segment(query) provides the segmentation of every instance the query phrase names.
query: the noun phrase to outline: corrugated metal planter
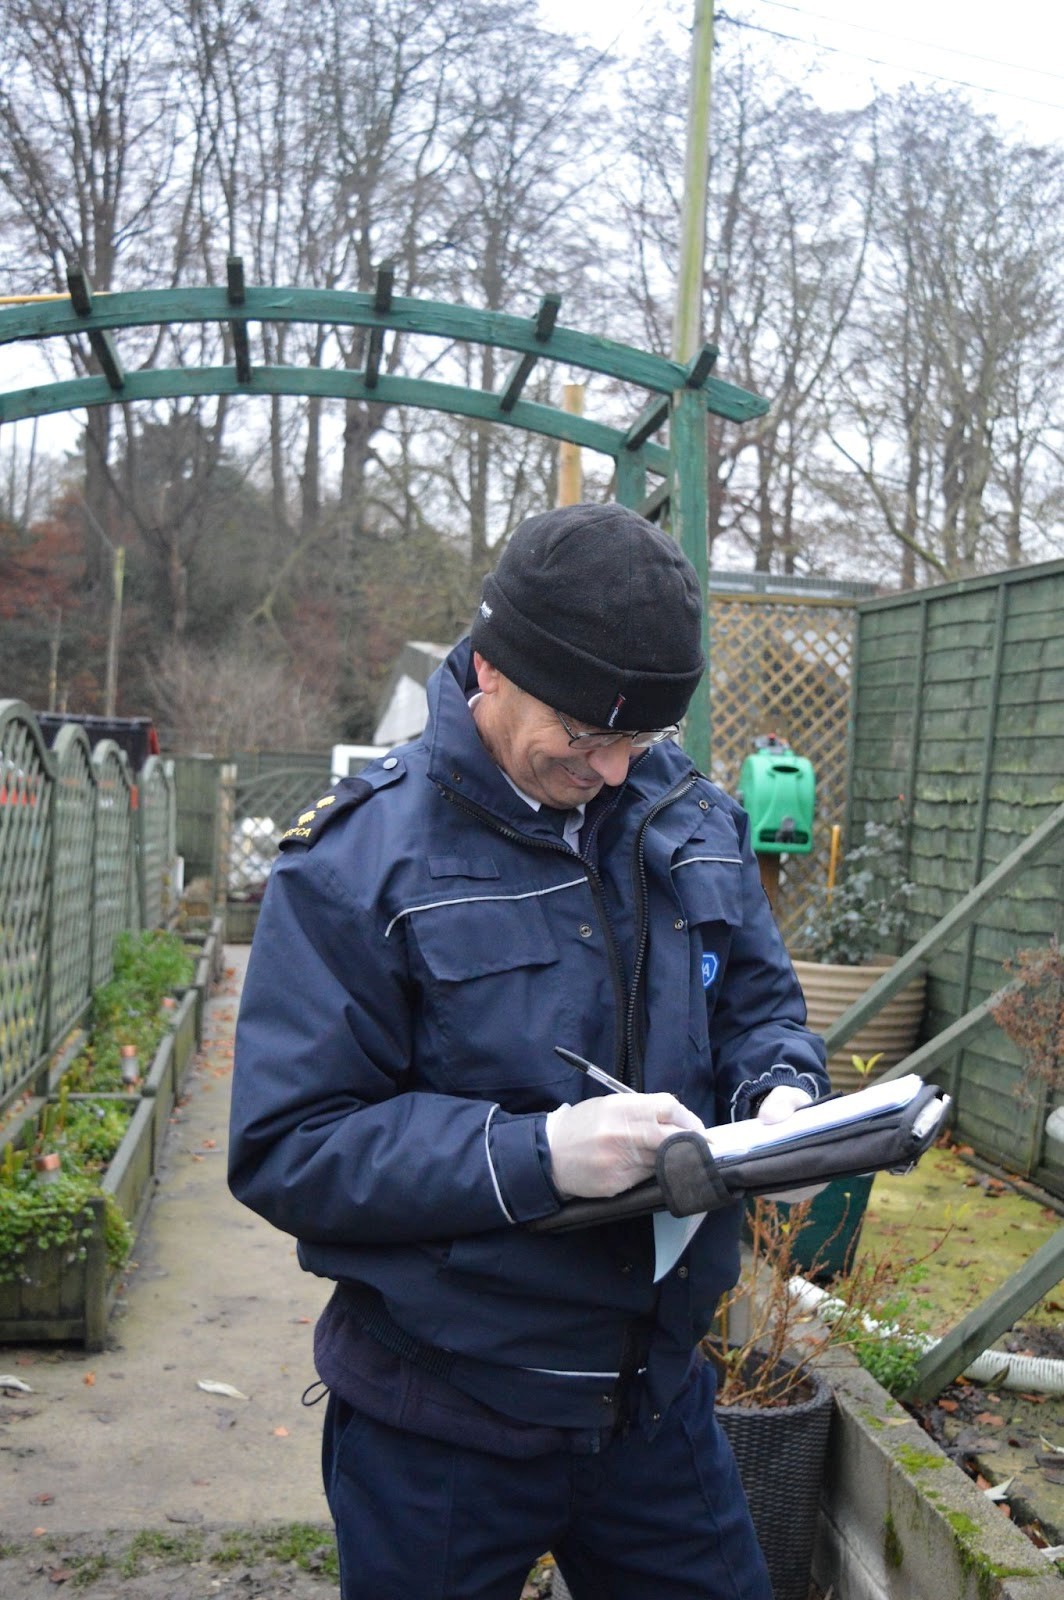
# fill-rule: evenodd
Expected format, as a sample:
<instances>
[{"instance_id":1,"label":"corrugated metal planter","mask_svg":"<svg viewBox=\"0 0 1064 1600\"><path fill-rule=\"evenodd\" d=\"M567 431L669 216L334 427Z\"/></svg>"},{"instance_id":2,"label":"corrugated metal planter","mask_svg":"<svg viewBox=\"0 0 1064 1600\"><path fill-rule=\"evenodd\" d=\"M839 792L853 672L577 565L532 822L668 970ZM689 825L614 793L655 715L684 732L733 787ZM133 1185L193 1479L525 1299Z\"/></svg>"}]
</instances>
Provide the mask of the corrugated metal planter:
<instances>
[{"instance_id":1,"label":"corrugated metal planter","mask_svg":"<svg viewBox=\"0 0 1064 1600\"><path fill-rule=\"evenodd\" d=\"M89 1200L93 1221L82 1251L65 1244L26 1252L18 1281L0 1282L0 1343L81 1341L89 1351L103 1348L108 1320L123 1272L108 1263L104 1230L105 1201L101 1196ZM138 1094L131 1097L135 1105L128 1128L101 1181L101 1190L112 1197L135 1234L143 1222L155 1190L155 1178L171 1112L197 1044L197 1017L202 1015L203 997L198 982L186 989L178 1003L170 1026L161 1039ZM44 1102L35 1099L27 1108L19 1126L35 1118ZM215 957L213 944L206 968L208 979Z\"/></svg>"},{"instance_id":2,"label":"corrugated metal planter","mask_svg":"<svg viewBox=\"0 0 1064 1600\"><path fill-rule=\"evenodd\" d=\"M922 974L884 1004L880 1012L841 1049L833 1053L827 1064L833 1089L849 1091L862 1087L865 1081L852 1065L851 1058L855 1054L866 1060L877 1053L881 1055L869 1082L879 1073L903 1060L913 1050L924 1013L926 980ZM793 965L806 1000L809 1026L817 1033L823 1033L894 964L894 957L885 957L874 963L855 966L820 963L794 958Z\"/></svg>"}]
</instances>

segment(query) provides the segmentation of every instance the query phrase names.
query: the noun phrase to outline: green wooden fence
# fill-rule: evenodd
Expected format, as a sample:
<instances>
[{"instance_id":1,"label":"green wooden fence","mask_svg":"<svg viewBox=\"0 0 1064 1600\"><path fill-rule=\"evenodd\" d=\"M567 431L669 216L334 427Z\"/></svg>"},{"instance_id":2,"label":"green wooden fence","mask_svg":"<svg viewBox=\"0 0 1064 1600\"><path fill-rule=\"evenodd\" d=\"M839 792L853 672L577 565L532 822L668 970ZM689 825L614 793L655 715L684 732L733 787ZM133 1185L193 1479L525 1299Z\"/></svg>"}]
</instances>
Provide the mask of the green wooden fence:
<instances>
[{"instance_id":1,"label":"green wooden fence","mask_svg":"<svg viewBox=\"0 0 1064 1600\"><path fill-rule=\"evenodd\" d=\"M136 779L123 752L109 739L90 748L84 729L69 724L61 728L50 751L30 709L16 700L0 700L0 1110L25 1089L41 1092L49 1061L85 1015L92 993L112 972L114 941L120 930L165 925L176 910L173 875L176 822L175 788L170 765L153 756Z\"/></svg>"},{"instance_id":2,"label":"green wooden fence","mask_svg":"<svg viewBox=\"0 0 1064 1600\"><path fill-rule=\"evenodd\" d=\"M282 827L290 822L292 814L319 789L323 792L331 777L331 749L319 751L241 751L224 758L206 754L177 755L172 758L177 798L177 852L183 859L186 885L194 878L205 878L211 881L212 901L217 898L214 881L218 868L217 808L221 767L229 762L237 766L237 787L242 789L262 778L268 791L270 775L278 775L277 794L266 794L259 802L259 810L276 817ZM293 796L284 792L285 779L293 770L303 774Z\"/></svg>"},{"instance_id":3,"label":"green wooden fence","mask_svg":"<svg viewBox=\"0 0 1064 1600\"><path fill-rule=\"evenodd\" d=\"M902 795L908 819L907 872L915 886L908 942L915 943L1064 801L1064 562L1055 562L858 604L848 836L857 837L865 818L885 819ZM1003 960L1024 948L1041 946L1061 934L1064 850L1054 844L929 962L928 1034L938 1033L1003 986ZM955 1056L947 1076L955 1098L958 1134L987 1159L1036 1178L1057 1193L1064 1193L1064 1168L1046 1144L1043 1127L1052 1104L1043 1091L1028 1099L1019 1094L1022 1072L1018 1052L996 1028L974 1038Z\"/></svg>"}]
</instances>

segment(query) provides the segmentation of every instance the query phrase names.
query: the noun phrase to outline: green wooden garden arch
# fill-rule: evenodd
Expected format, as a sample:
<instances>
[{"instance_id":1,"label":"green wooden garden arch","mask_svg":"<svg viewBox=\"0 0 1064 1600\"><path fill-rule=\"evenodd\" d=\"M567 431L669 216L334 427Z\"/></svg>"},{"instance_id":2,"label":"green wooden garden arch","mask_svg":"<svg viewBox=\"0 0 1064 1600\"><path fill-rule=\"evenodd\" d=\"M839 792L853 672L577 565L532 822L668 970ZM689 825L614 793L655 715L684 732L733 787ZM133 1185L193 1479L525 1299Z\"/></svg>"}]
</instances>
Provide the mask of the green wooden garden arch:
<instances>
[{"instance_id":1,"label":"green wooden garden arch","mask_svg":"<svg viewBox=\"0 0 1064 1600\"><path fill-rule=\"evenodd\" d=\"M102 374L0 392L0 423L110 403L207 395L314 396L430 409L539 433L612 458L617 500L655 520L667 512L670 527L698 571L705 593L707 574L706 524L707 508L706 412L740 423L765 414L767 401L713 376L717 348L704 344L686 365L633 347L556 325L561 297L547 293L532 319L393 294L393 268L382 266L373 292L248 286L240 257L228 259L226 285L95 294L82 268L68 270L68 294L0 306L0 344L86 334ZM498 393L380 373L384 340L389 331L495 346L514 353L513 363ZM627 429L617 429L548 405L521 400L523 387L539 359L608 376L648 391L648 401ZM371 329L366 361L362 371L252 364L248 326L252 322L297 322ZM126 371L113 334L126 327L212 321L229 327L234 363L200 369L162 368ZM708 675L689 714L685 741L692 758L706 771L709 759ZM668 424L668 446L653 442L652 436Z\"/></svg>"}]
</instances>

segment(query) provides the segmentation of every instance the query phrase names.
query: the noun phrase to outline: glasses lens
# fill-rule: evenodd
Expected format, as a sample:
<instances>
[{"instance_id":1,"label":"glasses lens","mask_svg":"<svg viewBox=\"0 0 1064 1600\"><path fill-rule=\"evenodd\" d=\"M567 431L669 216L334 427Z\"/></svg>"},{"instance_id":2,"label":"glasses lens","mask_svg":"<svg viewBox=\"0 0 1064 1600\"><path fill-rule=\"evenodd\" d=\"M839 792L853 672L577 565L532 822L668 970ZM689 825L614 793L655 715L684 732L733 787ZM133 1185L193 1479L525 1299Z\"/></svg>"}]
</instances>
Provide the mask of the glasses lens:
<instances>
[{"instance_id":1,"label":"glasses lens","mask_svg":"<svg viewBox=\"0 0 1064 1600\"><path fill-rule=\"evenodd\" d=\"M631 747L636 750L641 750L649 748L674 736L678 730L675 726L656 730L639 731L631 736Z\"/></svg>"}]
</instances>

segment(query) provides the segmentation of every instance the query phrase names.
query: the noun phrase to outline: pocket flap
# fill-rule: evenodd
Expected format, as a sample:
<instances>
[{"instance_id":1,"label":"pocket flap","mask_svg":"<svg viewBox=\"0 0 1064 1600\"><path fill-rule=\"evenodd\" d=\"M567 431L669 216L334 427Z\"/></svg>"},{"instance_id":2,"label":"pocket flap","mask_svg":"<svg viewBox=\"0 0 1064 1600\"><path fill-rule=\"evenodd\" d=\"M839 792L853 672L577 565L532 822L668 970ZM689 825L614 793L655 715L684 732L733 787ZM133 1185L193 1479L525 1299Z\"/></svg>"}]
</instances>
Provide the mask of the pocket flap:
<instances>
[{"instance_id":1,"label":"pocket flap","mask_svg":"<svg viewBox=\"0 0 1064 1600\"><path fill-rule=\"evenodd\" d=\"M674 863L672 877L689 923L723 922L735 928L743 923L742 901L742 861L705 860L693 855Z\"/></svg>"},{"instance_id":2,"label":"pocket flap","mask_svg":"<svg viewBox=\"0 0 1064 1600\"><path fill-rule=\"evenodd\" d=\"M463 877L482 880L489 879L496 879L500 876L498 867L489 857L430 856L428 862L430 875L435 879L444 878Z\"/></svg>"},{"instance_id":3,"label":"pocket flap","mask_svg":"<svg viewBox=\"0 0 1064 1600\"><path fill-rule=\"evenodd\" d=\"M442 982L461 982L494 973L551 964L558 960L558 948L543 911L535 896L520 901L485 898L477 897L474 905L467 901L448 902L420 912L411 918L412 934L431 974Z\"/></svg>"}]
</instances>

